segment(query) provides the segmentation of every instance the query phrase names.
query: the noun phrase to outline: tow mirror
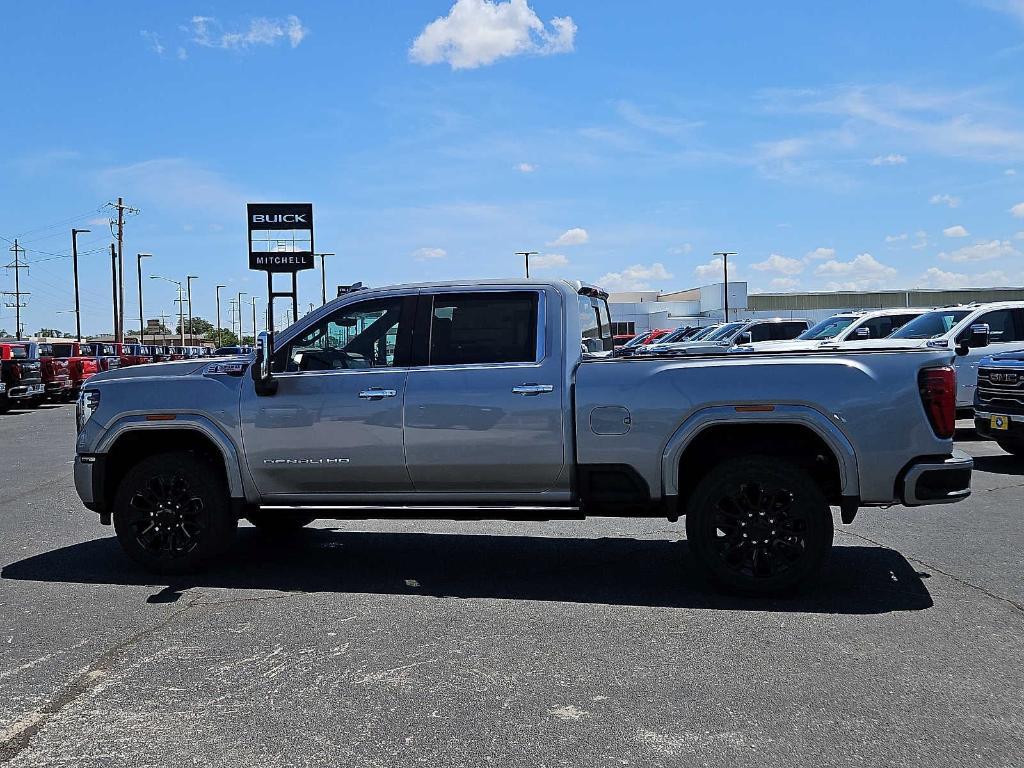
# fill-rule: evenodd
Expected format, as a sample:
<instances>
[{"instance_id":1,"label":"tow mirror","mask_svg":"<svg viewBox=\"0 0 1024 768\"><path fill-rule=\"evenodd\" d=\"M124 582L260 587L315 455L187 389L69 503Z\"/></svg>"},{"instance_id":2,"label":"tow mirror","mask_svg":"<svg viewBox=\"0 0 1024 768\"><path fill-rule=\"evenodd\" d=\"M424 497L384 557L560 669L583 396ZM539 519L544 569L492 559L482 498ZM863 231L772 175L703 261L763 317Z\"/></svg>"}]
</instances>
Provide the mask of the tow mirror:
<instances>
[{"instance_id":1,"label":"tow mirror","mask_svg":"<svg viewBox=\"0 0 1024 768\"><path fill-rule=\"evenodd\" d=\"M269 333L265 331L258 334L256 341L255 356L252 366L252 375L254 382L256 394L262 396L269 396L275 394L277 390L277 381L273 379L271 362L273 354L272 341Z\"/></svg>"}]
</instances>

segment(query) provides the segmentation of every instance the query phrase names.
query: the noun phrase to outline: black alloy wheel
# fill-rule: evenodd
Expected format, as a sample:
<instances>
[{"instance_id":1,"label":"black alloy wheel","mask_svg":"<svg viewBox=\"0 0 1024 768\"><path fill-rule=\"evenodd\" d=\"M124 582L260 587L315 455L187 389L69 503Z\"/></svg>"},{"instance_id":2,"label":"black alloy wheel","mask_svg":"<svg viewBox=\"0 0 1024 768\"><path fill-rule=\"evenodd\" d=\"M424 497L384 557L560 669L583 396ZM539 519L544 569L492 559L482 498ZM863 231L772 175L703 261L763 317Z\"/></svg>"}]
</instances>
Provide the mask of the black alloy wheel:
<instances>
[{"instance_id":1,"label":"black alloy wheel","mask_svg":"<svg viewBox=\"0 0 1024 768\"><path fill-rule=\"evenodd\" d=\"M146 567L156 571L181 573L196 569L226 548L237 526L237 519L232 512L220 469L188 452L162 454L145 458L128 471L117 490L113 513L114 527L121 545L130 557Z\"/></svg>"},{"instance_id":2,"label":"black alloy wheel","mask_svg":"<svg viewBox=\"0 0 1024 768\"><path fill-rule=\"evenodd\" d=\"M756 595L768 595L786 592L803 583L820 567L831 546L833 533L831 510L821 490L805 470L787 461L768 457L754 456L729 460L712 469L694 490L688 506L686 527L691 549L701 570L715 582L733 591Z\"/></svg>"}]
</instances>

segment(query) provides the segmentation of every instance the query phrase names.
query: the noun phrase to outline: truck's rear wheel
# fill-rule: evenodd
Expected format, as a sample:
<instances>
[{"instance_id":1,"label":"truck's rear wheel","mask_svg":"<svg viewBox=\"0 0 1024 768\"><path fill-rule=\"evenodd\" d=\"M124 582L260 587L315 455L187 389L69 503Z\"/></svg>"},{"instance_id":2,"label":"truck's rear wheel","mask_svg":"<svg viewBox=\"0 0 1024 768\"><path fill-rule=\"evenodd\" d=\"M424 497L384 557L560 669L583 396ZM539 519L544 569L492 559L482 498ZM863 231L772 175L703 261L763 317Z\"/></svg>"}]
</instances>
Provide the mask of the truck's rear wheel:
<instances>
[{"instance_id":1,"label":"truck's rear wheel","mask_svg":"<svg viewBox=\"0 0 1024 768\"><path fill-rule=\"evenodd\" d=\"M254 526L262 532L271 536L281 536L293 534L316 519L315 515L289 513L283 511L269 512L256 510L247 514L246 519Z\"/></svg>"},{"instance_id":2,"label":"truck's rear wheel","mask_svg":"<svg viewBox=\"0 0 1024 768\"><path fill-rule=\"evenodd\" d=\"M161 572L182 573L195 570L227 547L237 526L237 519L232 512L225 483L216 468L192 453L176 452L146 457L128 471L117 489L113 511L113 523L120 544L131 558L148 569Z\"/></svg>"},{"instance_id":3,"label":"truck's rear wheel","mask_svg":"<svg viewBox=\"0 0 1024 768\"><path fill-rule=\"evenodd\" d=\"M716 584L736 592L765 596L787 592L806 581L820 568L832 545L833 529L831 512L825 495L807 472L791 462L766 456L749 456L728 460L715 467L700 481L689 499L686 518L686 531L691 553L698 568Z\"/></svg>"}]
</instances>

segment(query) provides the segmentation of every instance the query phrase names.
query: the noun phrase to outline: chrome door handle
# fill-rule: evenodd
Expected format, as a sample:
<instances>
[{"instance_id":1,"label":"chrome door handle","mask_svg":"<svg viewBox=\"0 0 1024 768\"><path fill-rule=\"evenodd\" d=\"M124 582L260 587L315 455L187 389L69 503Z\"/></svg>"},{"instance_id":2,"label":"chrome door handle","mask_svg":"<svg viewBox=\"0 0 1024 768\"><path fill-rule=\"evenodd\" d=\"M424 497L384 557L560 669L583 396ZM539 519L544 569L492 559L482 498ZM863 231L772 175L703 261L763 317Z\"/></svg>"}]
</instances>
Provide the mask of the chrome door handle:
<instances>
[{"instance_id":1,"label":"chrome door handle","mask_svg":"<svg viewBox=\"0 0 1024 768\"><path fill-rule=\"evenodd\" d=\"M511 391L515 394L527 396L537 395L545 393L549 393L554 390L554 386L545 384L524 384L522 385L514 386Z\"/></svg>"},{"instance_id":2,"label":"chrome door handle","mask_svg":"<svg viewBox=\"0 0 1024 768\"><path fill-rule=\"evenodd\" d=\"M370 388L359 392L358 397L362 399L375 400L379 400L385 398L397 396L397 391L393 389Z\"/></svg>"}]
</instances>

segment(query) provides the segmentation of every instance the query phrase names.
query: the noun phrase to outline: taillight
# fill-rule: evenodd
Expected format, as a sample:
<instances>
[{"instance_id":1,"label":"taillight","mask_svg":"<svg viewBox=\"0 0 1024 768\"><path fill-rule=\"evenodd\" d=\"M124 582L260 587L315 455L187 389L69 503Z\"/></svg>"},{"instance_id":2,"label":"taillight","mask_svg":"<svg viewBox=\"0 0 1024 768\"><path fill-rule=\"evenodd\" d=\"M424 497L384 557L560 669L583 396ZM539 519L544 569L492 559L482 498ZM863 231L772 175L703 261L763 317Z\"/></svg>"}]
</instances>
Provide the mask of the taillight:
<instances>
[{"instance_id":1,"label":"taillight","mask_svg":"<svg viewBox=\"0 0 1024 768\"><path fill-rule=\"evenodd\" d=\"M951 366L924 369L919 372L918 380L921 399L930 423L937 437L944 439L953 438L955 430L956 391L956 380L955 371Z\"/></svg>"}]
</instances>

